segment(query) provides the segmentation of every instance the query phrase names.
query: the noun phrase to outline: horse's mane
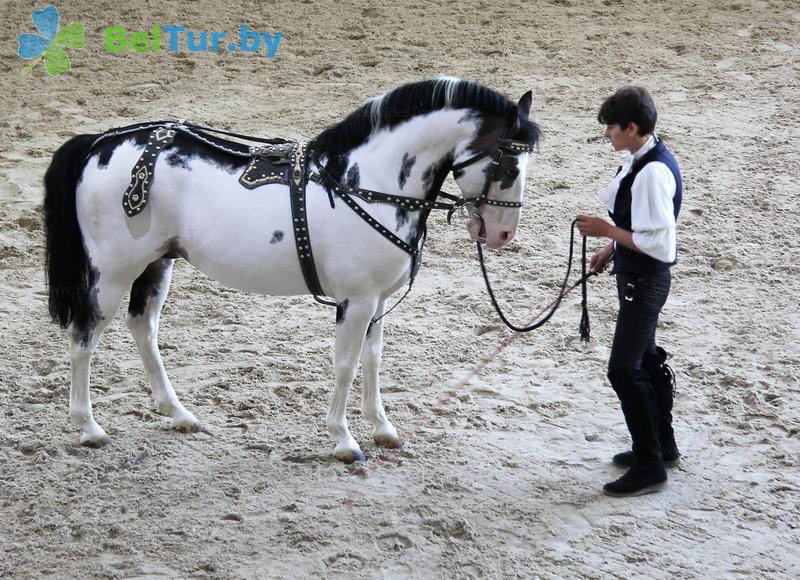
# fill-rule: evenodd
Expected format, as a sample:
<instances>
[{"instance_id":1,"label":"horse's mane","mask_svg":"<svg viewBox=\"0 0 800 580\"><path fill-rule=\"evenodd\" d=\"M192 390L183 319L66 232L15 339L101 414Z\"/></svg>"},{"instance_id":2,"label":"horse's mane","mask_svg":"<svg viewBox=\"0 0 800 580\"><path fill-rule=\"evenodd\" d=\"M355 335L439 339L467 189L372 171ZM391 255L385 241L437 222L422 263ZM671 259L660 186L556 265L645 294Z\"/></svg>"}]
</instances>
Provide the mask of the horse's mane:
<instances>
[{"instance_id":1,"label":"horse's mane","mask_svg":"<svg viewBox=\"0 0 800 580\"><path fill-rule=\"evenodd\" d=\"M496 117L506 112L508 108L516 104L500 93L473 81L450 77L437 77L403 85L371 100L350 114L342 121L324 131L314 139L314 147L319 153L329 156L338 156L357 147L366 141L374 130L393 127L416 116L444 109L472 109L480 113ZM537 125L531 121L521 118L520 128L514 138L535 146L541 134Z\"/></svg>"}]
</instances>

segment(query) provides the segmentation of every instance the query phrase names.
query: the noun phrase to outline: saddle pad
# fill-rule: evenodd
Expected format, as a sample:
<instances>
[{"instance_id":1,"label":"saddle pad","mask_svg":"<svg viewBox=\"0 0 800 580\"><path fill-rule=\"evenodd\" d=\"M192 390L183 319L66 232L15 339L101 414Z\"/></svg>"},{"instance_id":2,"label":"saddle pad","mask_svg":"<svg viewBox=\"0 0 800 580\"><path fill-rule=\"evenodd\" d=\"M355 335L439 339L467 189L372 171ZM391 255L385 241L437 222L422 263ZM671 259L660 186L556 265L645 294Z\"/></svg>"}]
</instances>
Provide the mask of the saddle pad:
<instances>
[{"instance_id":1,"label":"saddle pad","mask_svg":"<svg viewBox=\"0 0 800 580\"><path fill-rule=\"evenodd\" d=\"M282 144L255 146L250 148L251 159L239 179L240 184L246 188L253 189L262 185L278 183L285 185L289 184L294 151L297 147L297 143L286 143Z\"/></svg>"}]
</instances>

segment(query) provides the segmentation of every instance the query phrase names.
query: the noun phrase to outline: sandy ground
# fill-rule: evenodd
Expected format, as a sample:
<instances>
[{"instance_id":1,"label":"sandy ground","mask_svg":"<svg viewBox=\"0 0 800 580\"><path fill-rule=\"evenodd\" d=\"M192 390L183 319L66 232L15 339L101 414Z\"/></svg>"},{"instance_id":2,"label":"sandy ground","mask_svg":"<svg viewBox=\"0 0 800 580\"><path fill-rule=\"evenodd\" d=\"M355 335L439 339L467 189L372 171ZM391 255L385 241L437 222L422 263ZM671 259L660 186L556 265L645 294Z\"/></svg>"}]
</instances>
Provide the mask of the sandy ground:
<instances>
[{"instance_id":1,"label":"sandy ground","mask_svg":"<svg viewBox=\"0 0 800 580\"><path fill-rule=\"evenodd\" d=\"M33 30L29 13L45 3L2 2L2 109L0 155L0 331L0 576L29 577L649 577L796 577L800 566L800 369L798 173L798 70L800 10L794 1L655 2L607 0L425 2L248 2L228 8L213 2L119 4L83 0L59 3L63 22L86 22L87 48L73 54L73 69L52 79L40 68L23 78L15 35ZM68 358L64 334L47 319L42 267L41 180L53 150L69 136L172 115L261 135L309 138L368 99L396 85L441 73L472 78L516 97L533 88L533 113L546 135L529 175L527 203L518 237L509 248L490 257L499 291L521 323L552 295L565 262L568 223L577 212L603 212L595 193L615 169L617 156L601 138L595 115L601 99L626 81L647 85L659 104L661 133L683 164L686 197L679 232L683 254L659 331L678 376L677 434L685 459L662 494L627 500L604 497L600 486L621 473L608 460L628 444L621 414L603 375L616 309L611 276L590 285L594 342L585 348L577 341L578 297L573 295L547 328L516 339L468 384L465 380L476 363L509 335L491 311L465 230L433 220L425 266L411 297L388 321L382 378L387 411L408 444L398 452L374 448L358 411L360 383L355 384L349 412L354 433L367 454L366 462L348 467L331 460L332 443L323 424L332 388L333 313L306 297L270 298L223 288L180 262L162 320L161 347L169 373L185 405L210 427L210 434L177 435L154 409L138 356L121 316L110 326L94 361L94 413L113 441L100 450L82 448L67 416ZM247 54L105 53L100 30L115 22L132 30L179 23L195 30L237 30L240 23L286 34L274 60Z\"/></svg>"}]
</instances>

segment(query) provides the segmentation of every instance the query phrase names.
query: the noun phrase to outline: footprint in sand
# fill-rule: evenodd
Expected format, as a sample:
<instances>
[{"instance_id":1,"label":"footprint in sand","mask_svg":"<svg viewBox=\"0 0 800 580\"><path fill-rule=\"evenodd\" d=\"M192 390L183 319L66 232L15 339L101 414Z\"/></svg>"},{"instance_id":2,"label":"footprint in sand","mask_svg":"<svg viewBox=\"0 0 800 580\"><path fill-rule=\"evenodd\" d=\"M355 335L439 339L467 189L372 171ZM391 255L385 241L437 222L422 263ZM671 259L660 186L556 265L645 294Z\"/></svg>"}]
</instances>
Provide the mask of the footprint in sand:
<instances>
[{"instance_id":1,"label":"footprint in sand","mask_svg":"<svg viewBox=\"0 0 800 580\"><path fill-rule=\"evenodd\" d=\"M712 269L719 272L723 272L732 270L738 268L740 265L738 261L733 257L728 257L723 257L712 259L710 264Z\"/></svg>"},{"instance_id":2,"label":"footprint in sand","mask_svg":"<svg viewBox=\"0 0 800 580\"><path fill-rule=\"evenodd\" d=\"M592 528L592 522L580 512L580 507L570 503L564 503L553 506L544 516L544 526L546 530L552 537L545 542L557 551L566 551L570 550L573 542L589 533Z\"/></svg>"},{"instance_id":3,"label":"footprint in sand","mask_svg":"<svg viewBox=\"0 0 800 580\"><path fill-rule=\"evenodd\" d=\"M396 533L390 533L378 537L377 542L378 546L384 549L395 551L399 551L407 549L414 545L412 540L408 537L402 534Z\"/></svg>"}]
</instances>

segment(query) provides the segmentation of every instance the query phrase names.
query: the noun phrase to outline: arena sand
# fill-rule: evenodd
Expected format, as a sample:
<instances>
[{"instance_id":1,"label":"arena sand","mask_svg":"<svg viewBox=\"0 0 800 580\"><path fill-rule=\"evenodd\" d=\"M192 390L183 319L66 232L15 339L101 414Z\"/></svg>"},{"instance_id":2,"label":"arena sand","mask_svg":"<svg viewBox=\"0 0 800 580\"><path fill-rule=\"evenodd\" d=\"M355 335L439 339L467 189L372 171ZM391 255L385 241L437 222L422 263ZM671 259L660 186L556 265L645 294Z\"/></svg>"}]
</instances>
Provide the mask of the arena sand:
<instances>
[{"instance_id":1,"label":"arena sand","mask_svg":"<svg viewBox=\"0 0 800 580\"><path fill-rule=\"evenodd\" d=\"M4 338L0 361L0 574L15 577L649 577L796 577L800 564L800 394L798 151L798 4L788 1L659 2L600 0L413 2L198 2L126 4L80 0L59 3L63 23L85 22L87 48L71 52L73 69L51 78L40 68L22 77L15 36L33 30L30 14L45 2L3 1L2 108L0 151L0 325ZM353 432L367 453L367 461L349 467L333 461L324 419L331 394L334 315L307 297L271 298L225 289L179 261L159 336L168 372L185 405L210 427L207 434L177 435L154 409L140 362L121 315L105 334L94 363L94 414L113 438L103 450L83 449L67 417L68 356L64 334L48 320L42 268L41 184L51 153L71 135L172 116L255 134L307 139L385 89L438 73L475 79L517 98L530 88L545 137L529 175L527 201L517 239L489 260L499 293L520 323L551 297L565 265L569 223L577 212L603 213L596 194L618 163L595 118L600 101L623 82L649 86L660 109L660 134L680 159L685 178L685 203L679 228L681 259L658 331L678 376L677 436L685 458L664 493L635 499L611 499L600 494L601 485L619 475L609 457L628 445L621 414L603 375L616 312L612 277L591 283L593 342L586 348L577 341L578 297L573 295L546 328L517 339L467 384L472 367L509 335L489 307L467 232L434 218L424 268L410 299L389 317L382 377L387 410L407 443L401 451L375 449L358 411L360 382L353 389L349 413ZM273 60L247 53L106 53L101 31L111 23L134 31L175 24L199 31L236 31L241 24L285 34Z\"/></svg>"}]
</instances>

